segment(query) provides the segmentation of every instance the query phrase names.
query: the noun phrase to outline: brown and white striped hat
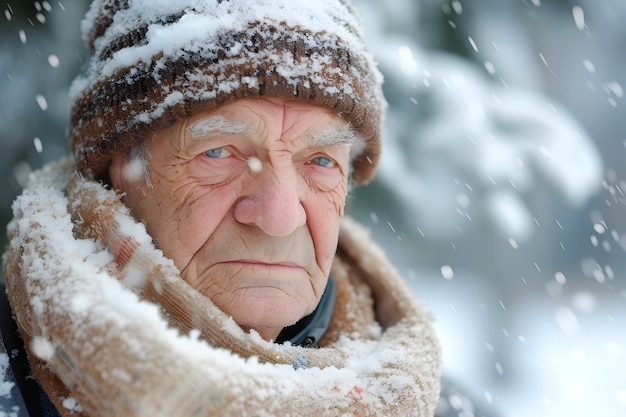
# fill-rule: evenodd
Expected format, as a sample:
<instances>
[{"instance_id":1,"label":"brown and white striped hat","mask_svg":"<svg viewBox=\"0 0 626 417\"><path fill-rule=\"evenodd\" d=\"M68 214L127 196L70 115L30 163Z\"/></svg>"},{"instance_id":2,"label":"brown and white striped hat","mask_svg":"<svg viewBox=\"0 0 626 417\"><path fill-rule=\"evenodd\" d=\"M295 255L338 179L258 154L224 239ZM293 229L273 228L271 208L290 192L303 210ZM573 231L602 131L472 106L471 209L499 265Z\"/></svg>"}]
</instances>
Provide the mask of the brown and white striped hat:
<instances>
[{"instance_id":1,"label":"brown and white striped hat","mask_svg":"<svg viewBox=\"0 0 626 417\"><path fill-rule=\"evenodd\" d=\"M353 180L357 185L371 180L380 152L380 135L386 104L382 94L382 78L366 49L360 25L349 0L95 0L82 23L82 34L92 53L86 73L75 80L70 91L73 102L70 127L70 143L80 170L102 174L113 155L120 154L148 136L148 132L169 126L178 120L240 98L272 97L310 101L329 108L349 122L365 140L365 147L354 161Z\"/></svg>"}]
</instances>

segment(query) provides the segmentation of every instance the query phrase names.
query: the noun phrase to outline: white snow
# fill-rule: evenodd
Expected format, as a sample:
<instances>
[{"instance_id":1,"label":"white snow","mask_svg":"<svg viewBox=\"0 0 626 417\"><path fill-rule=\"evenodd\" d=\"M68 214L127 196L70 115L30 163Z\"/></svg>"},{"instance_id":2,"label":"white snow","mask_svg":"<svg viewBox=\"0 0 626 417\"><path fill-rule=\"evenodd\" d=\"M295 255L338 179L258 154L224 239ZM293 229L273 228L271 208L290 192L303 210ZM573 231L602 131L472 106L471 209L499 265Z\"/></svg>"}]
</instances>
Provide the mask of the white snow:
<instances>
[{"instance_id":1,"label":"white snow","mask_svg":"<svg viewBox=\"0 0 626 417\"><path fill-rule=\"evenodd\" d=\"M589 379L600 383L594 384L593 390L583 395L569 396L562 395L560 404L550 393L562 386L562 381L566 380L568 375L577 371L575 365L580 365L580 361L568 363L562 354L572 347L571 339L564 339L557 346L547 343L555 338L555 332L542 332L541 329L546 321L554 321L554 305L543 306L543 316L537 314L537 311L522 309L521 314L525 320L524 334L528 342L525 348L510 354L522 369L517 369L516 378L501 385L509 388L502 388L511 392L511 400L517 399L519 404L513 405L515 401L510 402L502 398L501 391L491 390L495 404L509 403L508 409L517 409L519 415L594 415L600 413L596 408L588 414L575 406L578 401L595 395L595 403L599 407L603 405L608 406L613 401L622 407L626 407L626 387L622 381L616 381L611 386L607 377L615 374L615 369L607 365L604 359L618 358L623 361L623 347L619 358L616 353L615 346L626 346L622 337L614 341L612 351L598 351L592 362L588 361L588 369L581 369L581 373L587 370ZM563 34L556 19L548 21L549 28L543 26L543 31L533 26L532 31L533 36L525 39L525 35L517 25L519 21L500 11L490 15L485 13L475 14L472 22L470 13L464 13L470 26L473 23L475 28L482 28L471 33L473 37L483 48L481 50L485 55L490 49L494 55L489 56L497 70L497 77L503 77L501 84L504 85L506 79L506 85L514 88L515 81L526 81L525 88L541 87L537 72L528 62L528 48L539 44L543 49L546 44L551 42L544 37L556 34L553 43L559 51L563 49L563 45L568 45L567 51L575 50L577 45L574 43L574 48L571 47L576 38L571 37L568 40L557 37ZM620 84L603 84L603 80L610 80L618 76L609 73L619 67L620 55L613 52L619 49L611 49L611 45L618 46L619 33L624 33L623 16L625 2L619 0L598 3L596 0L586 0L581 3L588 21L593 18L593 23L603 22L603 29L612 25L614 28L611 38L615 40L610 43L608 38L604 41L599 26L592 27L593 33L588 32L582 35L592 34L592 54L584 55L571 64L564 58L563 65L572 65L568 74L559 73L560 78L550 81L551 92L561 96L561 99L570 100L570 105L576 106L576 101L581 101L581 97L590 97L584 94L585 82L578 83L581 80L575 76L577 66L585 57L590 59L583 63L588 72L594 75L588 85L589 89L597 87L599 94L606 93L611 99L618 98L615 94L620 92ZM498 300L499 295L495 289L491 295L486 288L485 291L470 292L458 291L458 287L447 287L447 291L442 291L441 300L446 300L442 310L450 310L449 304L453 304L460 311L463 311L463 301L476 303L479 314L476 317L466 314L459 318L460 314L451 318L449 332L456 334L452 342L444 344L453 348L447 351L449 355L451 350L453 353L458 346L463 346L464 354L457 362L452 361L452 373L466 370L473 383L475 380L478 386L484 380L484 374L481 379L481 370L487 367L482 365L485 355L483 352L472 351L471 342L476 339L481 346L485 341L480 339L484 334L479 332L478 335L465 333L466 329L481 328L482 325L491 326L489 329L492 332L500 333L501 329L491 316L481 315L484 302L488 306L491 298ZM427 219L440 219L439 223L435 222L434 225L438 227L426 228L426 226L433 224L426 221L405 228L398 219L393 219L394 224L400 233L418 229L421 237L430 242L430 239L437 239L438 234L445 226L455 222L456 214L453 210L452 215L448 215L441 210L449 204L456 208L459 190L453 186L450 192L446 193L446 187L450 185L444 181L434 181L432 186L425 185L424 181L430 181L427 175L423 182L413 167L397 166L399 173L406 176L395 177L406 179L402 182L415 184L415 190L407 190L405 194L400 194L405 204L410 204L408 207L434 206L426 213L434 215ZM420 15L415 11L426 12L428 8L436 8L438 13L441 13L441 6L434 1L431 5L422 4L414 1L381 2L375 0L377 11L371 24L394 30L408 22L419 30L419 25L415 24L415 16ZM592 101L588 102L582 98L583 103L578 106L583 106L587 119L594 122L590 126L606 126L607 136L595 138L598 144L604 146L619 159L623 150L622 136L613 136L616 126L607 123L608 118L603 116L606 113L618 113L614 111L607 112L604 107ZM532 162L531 159L525 159L524 161L528 164L522 166L510 164L509 169L516 176L524 177L522 171L531 171L530 182L519 181L519 178L515 178L517 183L528 187L527 189L534 192L548 185L553 185L556 192L552 195L556 200L564 195L559 195L561 184L558 178L552 177L546 173L542 174L527 163ZM417 48L415 54L411 53L410 60L398 58L389 60L403 70L410 69L407 74L421 74L424 70L424 80L429 80L433 89L432 76L436 72L433 67L429 77L426 77L422 55ZM16 94L6 94L14 101L16 97L28 97L30 107L35 93L20 84L17 70L7 71L7 77L12 74L11 80L14 81L6 86L14 86ZM594 261L589 269L585 269L585 275L592 278L590 281L592 285L602 282L612 284L609 278L608 268L604 273L606 266L600 266ZM584 342L599 341L613 330L615 326L601 326L596 323L603 323L604 315L597 314L597 321L591 325L595 328L604 329L604 332L599 331L593 337L583 338L579 333L581 346ZM369 40L382 41L379 49L394 49L390 46L395 43L393 32L388 35L376 32L370 33ZM476 191L467 194L471 198L474 224L478 223L477 212L482 209L483 194L479 194L479 187L474 187ZM508 240L522 258L526 252L523 238L518 241L505 233L506 228L501 229L505 242ZM622 236L616 237L609 263L620 258L620 249L626 248L626 239ZM525 411L533 407L529 398L536 393L538 403L544 395L545 403L550 403L550 407L541 407L541 410ZM526 302L533 306L536 300L530 290L526 290L519 295L529 297L520 299L520 306ZM421 270L415 275L420 276L419 285L416 286L416 295L422 297L429 284L424 285ZM566 26L577 30L573 19L571 6L565 10ZM405 107L424 106L423 97L415 94L411 103L408 100ZM519 276L507 277L499 275L495 276L500 282L507 281L506 285L514 286L515 281L519 282ZM28 32L28 45L20 46L22 49L35 48L37 39L33 32ZM27 43L25 30L15 31L15 43ZM19 173L19 177L24 175L23 172L30 172L29 164L23 163L16 165L15 173ZM576 285L579 279L569 270L563 276L567 275L566 283ZM420 262L429 256L413 256L411 265L414 268L423 266ZM383 155L389 153L389 147L396 146L392 143L394 135L387 135L388 140L385 142ZM373 217L384 225L387 220L385 211L378 211ZM512 4L521 5L524 2L503 1L503 9L514 10ZM465 235L479 240L483 234L476 230L474 234L468 229L463 229L466 233ZM583 201L590 189L585 187L586 182L581 183L579 190ZM579 245L576 242L564 241L567 252L571 254L573 247ZM546 346L532 350L530 347L537 344L537 339L541 338L546 341ZM401 87L407 90L413 88L412 82L402 78ZM548 272L544 274L547 282L553 280L551 269L541 266ZM405 52L416 46L406 41L400 42L404 47ZM54 143L51 138L42 136L47 150L51 149L48 145ZM421 218L414 208L409 214L410 220ZM433 281L440 281L442 284L451 284L443 280L438 270ZM408 132L414 130L410 124L405 124L398 129ZM387 83L393 83L396 78L393 72L388 72ZM527 9L531 13L539 15L547 9ZM612 188L611 191L616 198L621 198L621 190ZM621 209L619 202L613 205L619 219ZM397 108L392 113L390 122L396 124ZM397 146L397 153L401 158L404 154L404 147ZM596 243L602 249L602 238L594 237ZM435 314L445 324L446 314ZM577 255L569 255L568 259L573 260L573 263L578 264L578 258L572 258ZM558 89L567 86L567 94L559 93ZM554 156L559 154L544 146L543 148ZM546 236L546 233L539 233L542 238L554 239L554 236ZM460 270L455 272L458 278L468 279L468 277L463 277ZM552 64L555 64L554 48L553 53L545 55L552 58ZM596 400L606 393L604 404ZM545 2L534 0L532 2L536 7ZM562 287L561 280L555 277L557 287ZM52 84L48 77L37 77L36 79L46 79L48 84ZM52 19L48 22L49 27L52 23L66 22L61 20L53 22ZM536 54L533 54L533 59L542 65ZM430 27L430 33L437 34L437 29ZM613 313L615 320L622 320L622 317ZM616 270L617 279L621 276L621 269ZM447 5L448 14L454 13L451 7ZM459 154L463 154L466 148L459 147ZM541 388L536 388L537 381L543 382ZM498 260L489 260L487 268ZM440 204L442 195L448 203ZM462 282L462 279L456 279L452 282L455 284ZM544 356L557 358L543 361ZM494 15L503 17L494 21L492 18ZM511 266L511 272L518 272L515 266ZM618 413L604 413L603 415L622 415ZM415 134L414 139L419 141L421 135ZM537 152L537 156L545 157L545 153ZM467 138L459 137L458 140L461 143ZM35 76L29 72L28 77L35 79ZM76 85L87 80L76 80ZM507 173L505 165L501 171L505 174ZM626 189L625 185L620 183L619 188ZM583 246L589 243L585 236ZM80 299L76 302L78 305L84 305ZM570 404L566 410L563 410L564 404ZM493 153L507 157L506 153ZM484 262L479 259L474 261L477 264ZM462 257L465 252L459 251L458 255ZM580 45L582 51L585 47L581 41ZM454 166L446 166L446 169L454 169ZM550 292L550 296L556 296L556 292ZM572 305L572 310L577 314L577 310ZM524 377L528 375L532 376L524 381ZM593 154L586 154L593 160ZM607 372L603 374L598 369L602 369ZM491 23L488 25L483 24L488 20ZM532 132L528 132L528 137L532 137ZM538 366L537 361L542 362L542 366ZM526 204L529 201L525 199L522 204ZM68 15L70 8L63 14ZM602 307L603 301L597 300ZM492 363L488 367L491 370L493 369ZM65 58L62 63L69 63ZM577 185L572 177L572 184ZM517 192L524 191L518 187ZM584 149L581 149L581 155L584 154ZM91 261L92 255L86 258ZM30 65L30 69L38 65ZM13 106L5 106L6 110ZM590 176L598 176L590 172ZM540 29L542 24L537 21ZM494 39L493 45L488 44ZM67 121L62 121L63 127ZM490 159L494 163L499 161ZM479 281L476 277L469 277ZM379 10L384 10L384 13L380 13ZM410 206L417 203L419 206ZM611 141L616 142L610 146ZM614 149L618 150L615 152L610 151ZM482 21L478 17L484 17ZM52 94L48 98L52 100ZM498 138L506 141L506 138ZM555 363L561 364L555 367ZM625 408L619 408L620 412ZM466 223L461 226L467 227ZM9 119L14 121L15 117ZM620 181L618 177L616 184ZM611 32L602 30L605 33ZM49 69L48 65L44 66Z\"/></svg>"},{"instance_id":2,"label":"white snow","mask_svg":"<svg viewBox=\"0 0 626 417\"><path fill-rule=\"evenodd\" d=\"M340 38L353 48L354 52L368 56L362 48L359 29L355 24L355 18L345 6L333 1L321 0L314 2L299 0L220 2L189 0L180 2L136 0L130 3L130 7L117 13L108 29L95 43L95 56L99 55L105 47L117 38L143 25L147 26L146 42L119 50L109 59L98 61L90 69L86 77L79 77L73 84L69 95L74 98L96 81L108 77L121 69L141 64L149 65L156 59L154 76L158 77L158 69L171 57L179 57L187 55L217 57L219 39L236 32L253 33L263 38L272 39L275 34L260 27L250 28L249 22L259 22L265 25L282 25L305 28L316 33L328 41L323 45L316 44L320 41L304 34L291 34L295 38L327 48L336 48L334 38ZM323 55L312 56L309 62L304 61L300 67L294 65L290 55L269 55L249 53L244 59L253 64L259 60L272 60L276 62L277 72L292 81L295 85L309 78L313 79L317 66L327 58ZM86 40L105 1L95 1L81 24L83 36ZM256 80L237 78L213 80L218 82L217 91L228 92L230 88L237 88L241 82L256 83ZM234 40L223 59L220 65L226 64L232 58L238 56L246 46ZM182 15L179 19L169 24L160 24L160 17ZM152 113L140 115L142 121L158 116L161 110L155 108ZM181 100L180 94L168 98L171 103ZM336 24L336 18L346 22L351 28ZM350 86L345 86L346 94L351 94ZM212 93L209 91L199 91L197 95ZM131 71L128 76L130 81L133 76ZM189 73L191 81L195 75ZM323 80L312 80L321 84Z\"/></svg>"},{"instance_id":3,"label":"white snow","mask_svg":"<svg viewBox=\"0 0 626 417\"><path fill-rule=\"evenodd\" d=\"M56 352L54 345L44 337L37 336L32 339L31 346L32 351L36 356L45 361L51 361L53 358Z\"/></svg>"},{"instance_id":4,"label":"white snow","mask_svg":"<svg viewBox=\"0 0 626 417\"><path fill-rule=\"evenodd\" d=\"M572 8L572 12L573 16L576 26L579 30L583 30L586 28L585 17L584 11L582 7L577 5Z\"/></svg>"},{"instance_id":5,"label":"white snow","mask_svg":"<svg viewBox=\"0 0 626 417\"><path fill-rule=\"evenodd\" d=\"M367 395L368 404L373 406L382 400L394 401L398 392L415 386L415 379L403 372L389 372L389 363L404 370L415 353L407 351L380 333L381 328L372 329L372 335L380 340L364 341L343 337L336 347L347 358L341 368L308 366L308 358L295 356L295 352L311 352L297 347L270 345L286 358L293 358L293 363L281 364L262 363L254 357L245 359L227 350L210 346L195 330L186 335L169 326L157 305L142 300L101 265L110 257L100 255L102 245L92 241L74 238L72 221L66 210L68 202L61 189L72 167L67 160L62 167L49 166L31 176L31 183L14 204L15 214L20 213L10 226L28 235L28 242L17 239L11 242L14 251L21 244L22 266L27 273L34 321L42 333L34 335L32 348L36 355L56 367L71 366L71 378L95 377L102 381L129 382L130 375L122 368L101 369L102 375L83 376L83 362L98 364L96 357L105 358L112 340L147 378L161 358L175 358L177 368L183 366L189 381L203 381L192 385L175 382L163 401L173 405L180 398L188 398L189 390L198 390L205 384L225 390L231 395L233 389L240 389L260 399L308 394L350 402L350 396ZM162 270L174 269L173 264L152 247L144 227L132 224L129 214L122 210L115 218L119 220L119 228L142 244L138 260L153 262ZM222 314L212 318L221 320L225 331L245 338L243 331L229 318ZM61 318L64 322L63 333L45 327L49 319L53 323ZM268 344L258 334L251 334L247 341L261 345ZM66 398L63 405L72 410L79 407L72 398ZM113 191L100 187L98 198L114 195ZM431 361L430 357L420 357L413 365L418 367ZM422 324L416 325L412 332L423 334ZM57 355L57 347L61 342L64 355ZM164 367L162 372L174 372ZM155 343L160 349L151 349Z\"/></svg>"},{"instance_id":6,"label":"white snow","mask_svg":"<svg viewBox=\"0 0 626 417\"><path fill-rule=\"evenodd\" d=\"M248 158L246 162L251 172L256 173L258 173L262 171L262 164L259 158L253 156Z\"/></svg>"},{"instance_id":7,"label":"white snow","mask_svg":"<svg viewBox=\"0 0 626 417\"><path fill-rule=\"evenodd\" d=\"M427 234L443 241L458 233L459 227L466 231L484 224L493 225L503 235L521 242L531 236L533 217L528 196L547 186L559 192L559 197L573 206L580 206L601 187L602 164L596 149L580 125L563 109L538 94L491 82L478 68L459 58L445 53L421 50L408 39L386 38L386 44L374 44L374 51L383 69L394 82L407 86L417 105L396 107L389 113L385 135L397 139L385 142L378 172L378 181L396 196L401 207L406 207L404 222L412 228L418 227ZM465 207L460 207L462 216L457 222L449 221L455 217L459 177L471 185L472 211L484 217L470 216Z\"/></svg>"},{"instance_id":8,"label":"white snow","mask_svg":"<svg viewBox=\"0 0 626 417\"><path fill-rule=\"evenodd\" d=\"M2 375L2 379L0 382L0 396L8 396L15 383L7 380L7 372L9 368L9 356L5 353L0 353L0 375Z\"/></svg>"},{"instance_id":9,"label":"white snow","mask_svg":"<svg viewBox=\"0 0 626 417\"><path fill-rule=\"evenodd\" d=\"M449 280L453 278L454 276L454 272L451 266L447 265L443 265L441 268L441 273L444 279Z\"/></svg>"},{"instance_id":10,"label":"white snow","mask_svg":"<svg viewBox=\"0 0 626 417\"><path fill-rule=\"evenodd\" d=\"M83 409L73 397L69 397L64 399L63 398L62 404L66 409L77 412L81 412L84 410Z\"/></svg>"}]
</instances>

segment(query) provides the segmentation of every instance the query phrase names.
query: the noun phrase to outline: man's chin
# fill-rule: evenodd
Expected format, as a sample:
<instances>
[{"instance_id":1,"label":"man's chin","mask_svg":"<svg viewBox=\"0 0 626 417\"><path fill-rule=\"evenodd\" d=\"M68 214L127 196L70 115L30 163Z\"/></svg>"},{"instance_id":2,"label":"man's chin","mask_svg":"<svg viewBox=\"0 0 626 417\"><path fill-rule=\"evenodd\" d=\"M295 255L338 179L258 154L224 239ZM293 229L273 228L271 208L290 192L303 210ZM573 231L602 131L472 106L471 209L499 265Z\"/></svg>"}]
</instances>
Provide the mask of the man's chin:
<instances>
[{"instance_id":1,"label":"man's chin","mask_svg":"<svg viewBox=\"0 0 626 417\"><path fill-rule=\"evenodd\" d=\"M265 340L275 339L283 328L293 324L303 317L307 314L307 309L300 305L292 305L293 300L289 303L285 301L284 297L270 297L265 295L260 297L254 296L250 297L237 303L237 305L244 307L231 312L225 311L245 330L254 330L260 334Z\"/></svg>"}]
</instances>

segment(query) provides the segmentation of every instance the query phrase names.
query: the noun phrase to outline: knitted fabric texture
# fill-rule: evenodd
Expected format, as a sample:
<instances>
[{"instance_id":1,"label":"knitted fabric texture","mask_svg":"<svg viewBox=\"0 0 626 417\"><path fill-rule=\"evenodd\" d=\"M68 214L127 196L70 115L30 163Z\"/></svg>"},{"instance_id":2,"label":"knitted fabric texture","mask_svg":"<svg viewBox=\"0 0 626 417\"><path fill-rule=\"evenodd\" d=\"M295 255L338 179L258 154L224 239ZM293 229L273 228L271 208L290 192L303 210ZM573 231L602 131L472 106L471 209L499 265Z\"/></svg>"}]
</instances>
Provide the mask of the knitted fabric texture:
<instances>
[{"instance_id":1,"label":"knitted fabric texture","mask_svg":"<svg viewBox=\"0 0 626 417\"><path fill-rule=\"evenodd\" d=\"M372 178L380 150L380 132L386 104L382 94L382 78L365 47L361 28L349 0L100 0L95 0L82 23L83 37L92 53L87 72L75 80L70 91L73 102L70 127L70 143L80 170L103 173L113 155L122 153L145 138L151 131L169 126L178 120L237 99L270 97L306 101L326 107L348 121L364 140L363 149L356 149L352 175L355 185L367 182Z\"/></svg>"},{"instance_id":2,"label":"knitted fabric texture","mask_svg":"<svg viewBox=\"0 0 626 417\"><path fill-rule=\"evenodd\" d=\"M99 183L77 174L74 162L66 162L35 172L24 192L14 203L14 218L8 227L9 243L3 264L9 302L29 355L34 375L64 417L243 416L347 416L432 417L438 400L440 352L430 317L421 307L379 248L372 243L365 229L347 218L342 219L337 256L331 271L336 284L336 302L330 326L316 349L266 342L254 333L245 333L233 320L182 280L172 262L153 246L144 226L133 219L118 194ZM72 397L80 404L82 411L65 407L62 400Z\"/></svg>"}]
</instances>

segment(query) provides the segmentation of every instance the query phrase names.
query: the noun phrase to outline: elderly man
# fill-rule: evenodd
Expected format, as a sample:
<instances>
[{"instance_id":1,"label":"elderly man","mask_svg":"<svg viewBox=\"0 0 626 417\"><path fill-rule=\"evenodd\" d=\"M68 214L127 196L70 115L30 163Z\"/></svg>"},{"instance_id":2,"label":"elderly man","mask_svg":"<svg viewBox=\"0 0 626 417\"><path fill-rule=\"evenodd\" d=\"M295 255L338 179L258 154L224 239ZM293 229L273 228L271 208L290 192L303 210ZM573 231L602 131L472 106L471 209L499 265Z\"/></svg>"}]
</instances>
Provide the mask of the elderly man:
<instances>
[{"instance_id":1,"label":"elderly man","mask_svg":"<svg viewBox=\"0 0 626 417\"><path fill-rule=\"evenodd\" d=\"M93 3L81 27L93 54L86 74L74 82L70 140L75 158L48 166L36 173L15 204L4 265L8 298L34 379L27 383L15 375L21 394L13 404L26 406L30 415L95 416L296 416L432 416L439 396L439 348L429 319L363 228L343 216L348 188L371 180L379 154L381 125L385 106L381 91L381 78L366 51L352 6L345 0L299 1L101 0ZM5 330L5 344L18 362L20 343Z\"/></svg>"}]
</instances>

